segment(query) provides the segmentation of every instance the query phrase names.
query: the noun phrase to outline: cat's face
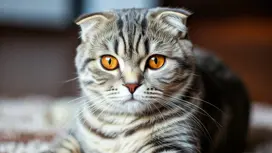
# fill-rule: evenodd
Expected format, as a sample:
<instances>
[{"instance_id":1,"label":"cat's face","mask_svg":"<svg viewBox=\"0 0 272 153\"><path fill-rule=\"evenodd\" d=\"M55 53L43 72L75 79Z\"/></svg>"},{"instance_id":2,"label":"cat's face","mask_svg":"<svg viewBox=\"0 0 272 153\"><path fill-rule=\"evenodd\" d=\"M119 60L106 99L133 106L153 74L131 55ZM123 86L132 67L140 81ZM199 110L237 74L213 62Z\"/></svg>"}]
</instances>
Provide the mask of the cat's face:
<instances>
[{"instance_id":1,"label":"cat's face","mask_svg":"<svg viewBox=\"0 0 272 153\"><path fill-rule=\"evenodd\" d=\"M184 38L186 33L185 20L186 15L182 12L175 10L163 9L150 9L152 10L135 9L121 10L112 12L95 14L79 19L78 23L81 27L82 31L81 36L83 42L79 45L76 60L76 64L78 71L80 84L84 94L89 97L91 105L97 109L108 112L137 114L158 109L162 106L167 107L169 99L174 99L184 92L189 85L193 74L194 64L192 57L192 46L190 42Z\"/></svg>"}]
</instances>

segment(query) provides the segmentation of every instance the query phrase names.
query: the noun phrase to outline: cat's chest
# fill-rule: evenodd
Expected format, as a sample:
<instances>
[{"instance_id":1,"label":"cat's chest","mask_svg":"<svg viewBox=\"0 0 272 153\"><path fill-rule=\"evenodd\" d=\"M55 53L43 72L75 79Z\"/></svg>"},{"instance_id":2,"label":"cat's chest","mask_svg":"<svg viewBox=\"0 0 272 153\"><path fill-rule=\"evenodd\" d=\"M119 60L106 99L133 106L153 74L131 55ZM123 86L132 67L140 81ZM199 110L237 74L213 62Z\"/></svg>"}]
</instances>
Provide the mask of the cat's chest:
<instances>
[{"instance_id":1,"label":"cat's chest","mask_svg":"<svg viewBox=\"0 0 272 153\"><path fill-rule=\"evenodd\" d=\"M112 140L111 145L107 146L103 151L109 153L124 153L147 152L145 153L151 152L150 148L149 150L141 149L144 148L146 145L147 147L148 142L152 139L151 136L152 135L151 130L144 130L137 132L137 133L130 136L125 136L123 135L119 137L114 140ZM103 141L101 141L100 145L103 145ZM102 148L104 147L102 146L101 146Z\"/></svg>"},{"instance_id":2,"label":"cat's chest","mask_svg":"<svg viewBox=\"0 0 272 153\"><path fill-rule=\"evenodd\" d=\"M96 135L86 136L84 141L82 144L84 150L84 145L86 148L86 150L94 150L99 152L100 153L136 153L134 152L141 153L148 153L153 151L151 146L150 148L149 143L152 139L152 130L150 129L145 129L143 130L137 132L137 133L127 136L124 134L119 135L115 138L111 139L102 138Z\"/></svg>"},{"instance_id":3,"label":"cat's chest","mask_svg":"<svg viewBox=\"0 0 272 153\"><path fill-rule=\"evenodd\" d=\"M141 153L145 153L152 152L152 150L149 143L154 135L154 129L150 127L151 128L145 128L137 129L145 120L140 120L134 123L136 124L122 125L115 125L102 123L94 118L90 118L90 128L79 122L77 126L77 138L79 139L83 149L86 153L91 153L95 152L100 153L136 153L134 152ZM98 130L90 130L91 127L94 127Z\"/></svg>"}]
</instances>

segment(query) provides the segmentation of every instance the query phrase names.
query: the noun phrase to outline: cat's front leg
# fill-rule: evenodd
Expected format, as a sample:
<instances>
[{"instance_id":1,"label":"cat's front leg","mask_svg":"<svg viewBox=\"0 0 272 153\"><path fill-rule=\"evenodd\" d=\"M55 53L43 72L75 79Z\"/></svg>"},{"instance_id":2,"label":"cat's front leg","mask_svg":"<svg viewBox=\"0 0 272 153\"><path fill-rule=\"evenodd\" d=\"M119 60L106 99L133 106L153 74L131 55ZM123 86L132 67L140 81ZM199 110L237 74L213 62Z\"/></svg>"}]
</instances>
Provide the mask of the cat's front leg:
<instances>
[{"instance_id":1,"label":"cat's front leg","mask_svg":"<svg viewBox=\"0 0 272 153\"><path fill-rule=\"evenodd\" d=\"M54 146L50 151L44 152L42 153L82 153L81 151L79 142L72 136L68 136L64 139L63 139Z\"/></svg>"}]
</instances>

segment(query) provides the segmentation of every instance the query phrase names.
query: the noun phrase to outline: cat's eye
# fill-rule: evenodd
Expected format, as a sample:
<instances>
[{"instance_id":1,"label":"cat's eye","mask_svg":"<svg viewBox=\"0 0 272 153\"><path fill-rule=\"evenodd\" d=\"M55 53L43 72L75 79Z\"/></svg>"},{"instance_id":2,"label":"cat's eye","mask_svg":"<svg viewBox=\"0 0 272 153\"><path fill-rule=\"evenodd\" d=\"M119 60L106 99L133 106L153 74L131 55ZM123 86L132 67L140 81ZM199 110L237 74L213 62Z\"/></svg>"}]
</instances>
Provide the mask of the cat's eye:
<instances>
[{"instance_id":1,"label":"cat's eye","mask_svg":"<svg viewBox=\"0 0 272 153\"><path fill-rule=\"evenodd\" d=\"M165 56L161 55L154 55L150 57L147 62L147 66L152 69L158 69L162 67L164 65L165 61Z\"/></svg>"},{"instance_id":2,"label":"cat's eye","mask_svg":"<svg viewBox=\"0 0 272 153\"><path fill-rule=\"evenodd\" d=\"M116 70L114 69L118 68L119 64L118 65L118 60L114 57L110 55L105 55L101 57L101 64L105 69L110 70Z\"/></svg>"}]
</instances>

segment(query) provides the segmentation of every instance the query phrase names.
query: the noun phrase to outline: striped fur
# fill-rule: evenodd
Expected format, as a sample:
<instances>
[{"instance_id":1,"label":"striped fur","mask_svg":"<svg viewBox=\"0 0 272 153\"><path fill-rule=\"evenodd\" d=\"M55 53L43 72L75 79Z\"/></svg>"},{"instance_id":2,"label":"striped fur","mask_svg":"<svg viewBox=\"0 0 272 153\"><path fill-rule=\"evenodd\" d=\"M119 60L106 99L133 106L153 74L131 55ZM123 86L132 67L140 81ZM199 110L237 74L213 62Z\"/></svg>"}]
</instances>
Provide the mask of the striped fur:
<instances>
[{"instance_id":1,"label":"striped fur","mask_svg":"<svg viewBox=\"0 0 272 153\"><path fill-rule=\"evenodd\" d=\"M81 152L88 153L192 153L214 151L218 148L212 144L221 144L220 138L215 140L216 136L220 134L219 125L224 124L227 128L229 121L221 120L230 114L223 114L224 107L221 107L221 99L217 99L214 103L206 102L205 96L209 93L204 90L205 84L196 62L197 56L194 56L192 44L187 38L186 18L191 14L187 10L164 8L155 8L153 9L126 9L92 14L80 17L76 22L81 28L81 44L77 47L76 66L78 71L80 87L85 98L83 105L79 106L80 110L73 132L73 137L63 141L56 153L77 153ZM119 65L118 69L111 71L106 70L101 66L100 59L101 55L111 55L117 58ZM156 54L166 56L166 61L162 68L155 70L150 69L145 65L150 56ZM132 95L123 84L136 83L140 85ZM224 69L219 71L223 73L228 70Z\"/></svg>"}]
</instances>

